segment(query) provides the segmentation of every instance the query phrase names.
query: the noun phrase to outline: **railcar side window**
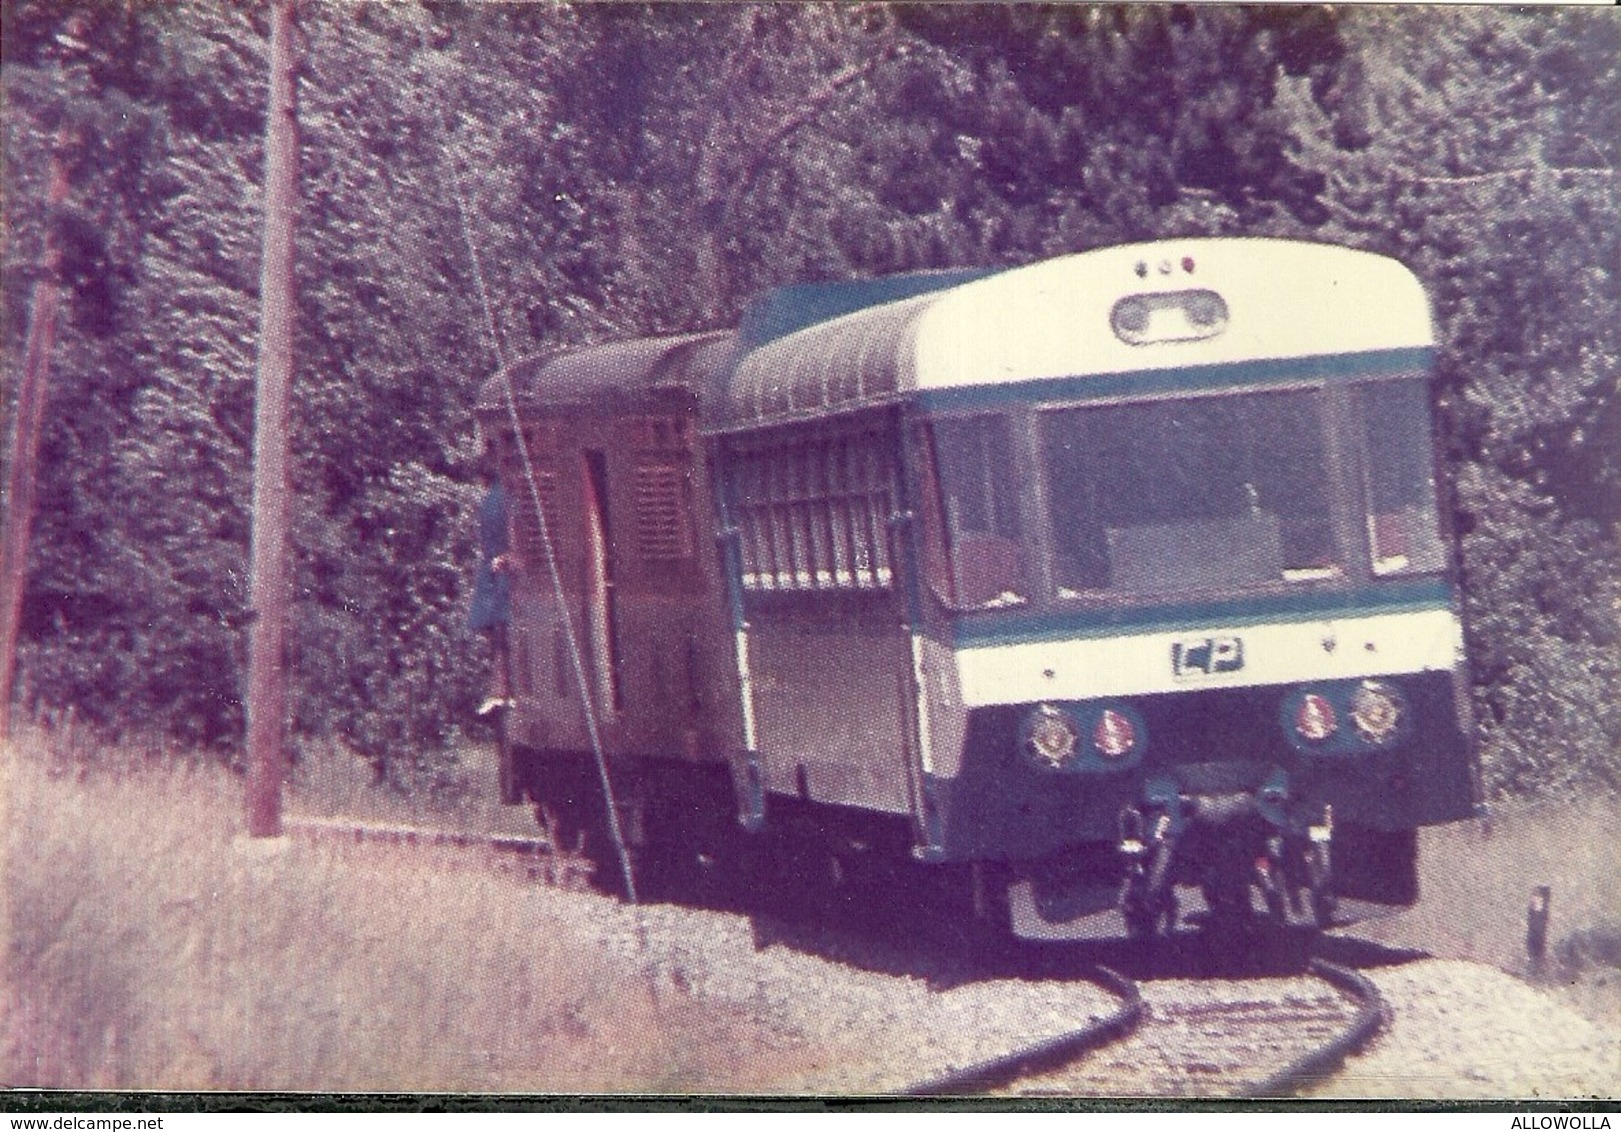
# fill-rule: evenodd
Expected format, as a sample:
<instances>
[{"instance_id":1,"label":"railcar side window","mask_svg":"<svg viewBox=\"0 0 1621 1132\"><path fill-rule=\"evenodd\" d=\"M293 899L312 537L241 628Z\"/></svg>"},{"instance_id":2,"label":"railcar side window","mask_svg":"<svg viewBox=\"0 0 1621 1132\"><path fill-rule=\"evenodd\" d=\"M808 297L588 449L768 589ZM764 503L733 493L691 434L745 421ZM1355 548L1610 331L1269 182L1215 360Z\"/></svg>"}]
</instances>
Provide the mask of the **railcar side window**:
<instances>
[{"instance_id":1,"label":"railcar side window","mask_svg":"<svg viewBox=\"0 0 1621 1132\"><path fill-rule=\"evenodd\" d=\"M933 445L947 545L950 593L941 595L956 608L984 608L1022 604L1028 600L1026 550L1021 536L1014 468L1015 459L1008 419L1000 416L940 419L932 423Z\"/></svg>"},{"instance_id":2,"label":"railcar side window","mask_svg":"<svg viewBox=\"0 0 1621 1132\"><path fill-rule=\"evenodd\" d=\"M1380 576L1443 570L1447 554L1440 536L1428 389L1421 380L1404 380L1366 385L1358 391L1366 446L1364 499L1373 574Z\"/></svg>"},{"instance_id":3,"label":"railcar side window","mask_svg":"<svg viewBox=\"0 0 1621 1132\"><path fill-rule=\"evenodd\" d=\"M726 465L734 516L741 531L744 587L752 591L878 590L891 586L886 524L894 506L894 476L891 443L884 433L852 433L814 435L778 445L733 451Z\"/></svg>"},{"instance_id":4,"label":"railcar side window","mask_svg":"<svg viewBox=\"0 0 1621 1132\"><path fill-rule=\"evenodd\" d=\"M1332 578L1343 574L1343 557L1332 530L1325 438L1316 392L1290 392L1170 399L1044 412L1042 440L1059 597L1090 593L1146 594Z\"/></svg>"}]
</instances>

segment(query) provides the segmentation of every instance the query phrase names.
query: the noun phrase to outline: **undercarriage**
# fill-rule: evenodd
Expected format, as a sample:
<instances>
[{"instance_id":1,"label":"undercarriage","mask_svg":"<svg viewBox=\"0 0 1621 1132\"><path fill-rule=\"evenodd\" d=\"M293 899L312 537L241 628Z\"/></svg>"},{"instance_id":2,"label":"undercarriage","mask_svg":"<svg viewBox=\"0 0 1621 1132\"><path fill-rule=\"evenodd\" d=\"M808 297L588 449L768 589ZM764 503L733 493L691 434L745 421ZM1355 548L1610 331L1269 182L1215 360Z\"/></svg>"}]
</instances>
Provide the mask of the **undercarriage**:
<instances>
[{"instance_id":1,"label":"undercarriage","mask_svg":"<svg viewBox=\"0 0 1621 1132\"><path fill-rule=\"evenodd\" d=\"M1290 798L1286 777L1279 770L1254 790L1208 793L1183 791L1167 779L1151 781L1141 800L1120 808L1118 838L1112 843L1092 843L1016 870L1008 894L1013 933L1028 938L1126 938L1147 942L1192 927L1213 935L1241 935L1266 927L1319 930L1367 919L1416 901L1416 831L1380 831L1362 826L1337 824L1331 805Z\"/></svg>"}]
</instances>

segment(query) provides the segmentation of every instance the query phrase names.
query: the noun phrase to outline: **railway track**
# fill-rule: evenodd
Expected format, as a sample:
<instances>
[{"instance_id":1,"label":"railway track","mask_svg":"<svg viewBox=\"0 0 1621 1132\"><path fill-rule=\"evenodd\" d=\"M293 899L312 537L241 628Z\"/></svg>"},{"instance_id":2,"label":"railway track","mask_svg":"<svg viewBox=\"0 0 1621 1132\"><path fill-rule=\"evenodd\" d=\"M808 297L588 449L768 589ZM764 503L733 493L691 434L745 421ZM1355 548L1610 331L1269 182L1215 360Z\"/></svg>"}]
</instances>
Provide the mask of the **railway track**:
<instances>
[{"instance_id":1,"label":"railway track","mask_svg":"<svg viewBox=\"0 0 1621 1132\"><path fill-rule=\"evenodd\" d=\"M558 888L581 889L588 886L592 865L577 854L556 851L548 838L480 833L406 824L304 816L286 818L283 826L290 837L318 844L380 848L401 847L417 850L446 852L462 856L468 861L495 872L522 875Z\"/></svg>"},{"instance_id":2,"label":"railway track","mask_svg":"<svg viewBox=\"0 0 1621 1132\"><path fill-rule=\"evenodd\" d=\"M1094 983L1115 998L1115 1009L1058 1036L900 1088L899 1096L961 1096L997 1092L1027 1095L1113 1095L1283 1097L1328 1079L1378 1032L1388 1011L1374 983L1356 971L1314 957L1301 974L1288 978L1171 980L1151 984L1148 994L1138 982L1106 966L1090 966L1063 977ZM573 858L554 853L546 837L493 836L399 824L301 817L286 821L291 836L319 842L469 851L508 868L518 865L529 877L565 887L578 886L561 873Z\"/></svg>"},{"instance_id":3,"label":"railway track","mask_svg":"<svg viewBox=\"0 0 1621 1132\"><path fill-rule=\"evenodd\" d=\"M1332 1078L1347 1057L1371 1041L1385 1019L1386 1007L1374 984L1358 972L1313 958L1304 975L1316 985L1309 990L1288 979L1261 992L1199 1000L1172 994L1151 1003L1136 982L1104 967L1081 976L1108 989L1122 1004L1114 1013L1062 1036L906 1088L903 1096L966 1095L998 1090L1020 1095L1111 1095L1283 1097ZM1257 1077L1257 1066L1285 1061L1269 1074ZM1251 985L1225 983L1222 990Z\"/></svg>"},{"instance_id":4,"label":"railway track","mask_svg":"<svg viewBox=\"0 0 1621 1132\"><path fill-rule=\"evenodd\" d=\"M1350 1022L1322 1044L1298 1057L1295 1061L1254 1086L1249 1095L1259 1097L1276 1097L1289 1095L1334 1076L1348 1056L1364 1047L1373 1038L1384 1023L1389 1010L1372 981L1357 971L1318 958L1311 961L1308 971L1329 984L1355 1004L1355 1013Z\"/></svg>"},{"instance_id":5,"label":"railway track","mask_svg":"<svg viewBox=\"0 0 1621 1132\"><path fill-rule=\"evenodd\" d=\"M1067 1034L931 1079L901 1090L901 1096L944 1096L980 1093L1009 1086L1024 1078L1061 1069L1090 1051L1119 1040L1133 1032L1141 1022L1145 1010L1140 991L1135 982L1107 968L1096 968L1087 978L1115 995L1120 1004L1114 1012Z\"/></svg>"},{"instance_id":6,"label":"railway track","mask_svg":"<svg viewBox=\"0 0 1621 1132\"><path fill-rule=\"evenodd\" d=\"M481 849L525 855L541 855L550 853L550 845L544 838L483 834L405 824L361 821L354 818L288 817L283 824L291 836L317 841L401 845L426 848L454 848Z\"/></svg>"}]
</instances>

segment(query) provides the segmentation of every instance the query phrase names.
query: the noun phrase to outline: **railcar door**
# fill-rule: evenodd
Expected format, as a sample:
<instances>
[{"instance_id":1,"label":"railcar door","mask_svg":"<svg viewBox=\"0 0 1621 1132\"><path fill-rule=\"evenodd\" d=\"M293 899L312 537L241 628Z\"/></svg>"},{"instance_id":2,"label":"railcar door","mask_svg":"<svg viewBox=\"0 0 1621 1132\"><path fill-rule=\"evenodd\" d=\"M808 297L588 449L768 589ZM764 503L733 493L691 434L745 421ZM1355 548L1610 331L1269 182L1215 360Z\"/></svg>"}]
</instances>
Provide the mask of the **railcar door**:
<instances>
[{"instance_id":1,"label":"railcar door","mask_svg":"<svg viewBox=\"0 0 1621 1132\"><path fill-rule=\"evenodd\" d=\"M601 449L586 449L582 454L584 514L587 546L587 571L585 593L585 611L593 666L594 690L599 712L607 717L624 710L619 633L616 612L616 566L609 511L607 454Z\"/></svg>"}]
</instances>

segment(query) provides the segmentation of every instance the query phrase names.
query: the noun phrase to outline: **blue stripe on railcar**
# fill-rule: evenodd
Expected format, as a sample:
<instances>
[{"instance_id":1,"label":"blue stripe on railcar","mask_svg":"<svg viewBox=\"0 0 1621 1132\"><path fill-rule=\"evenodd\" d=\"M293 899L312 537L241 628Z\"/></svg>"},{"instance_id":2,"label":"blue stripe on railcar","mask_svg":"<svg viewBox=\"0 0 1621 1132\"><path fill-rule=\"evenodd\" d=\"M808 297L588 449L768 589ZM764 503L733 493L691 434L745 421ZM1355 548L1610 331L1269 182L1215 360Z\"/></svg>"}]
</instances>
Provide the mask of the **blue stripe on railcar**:
<instances>
[{"instance_id":1,"label":"blue stripe on railcar","mask_svg":"<svg viewBox=\"0 0 1621 1132\"><path fill-rule=\"evenodd\" d=\"M1334 618L1449 608L1453 602L1452 586L1443 578L1431 577L1383 581L1351 589L1332 589L1245 596L1191 603L1187 602L1083 608L1057 608L1033 611L1001 611L980 616L968 615L950 625L951 643L960 648L1113 637L1128 632L1192 630L1213 625L1239 627L1325 617Z\"/></svg>"}]
</instances>

